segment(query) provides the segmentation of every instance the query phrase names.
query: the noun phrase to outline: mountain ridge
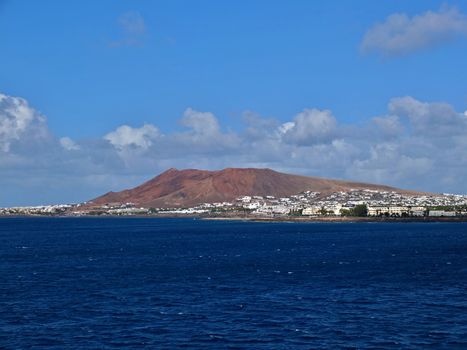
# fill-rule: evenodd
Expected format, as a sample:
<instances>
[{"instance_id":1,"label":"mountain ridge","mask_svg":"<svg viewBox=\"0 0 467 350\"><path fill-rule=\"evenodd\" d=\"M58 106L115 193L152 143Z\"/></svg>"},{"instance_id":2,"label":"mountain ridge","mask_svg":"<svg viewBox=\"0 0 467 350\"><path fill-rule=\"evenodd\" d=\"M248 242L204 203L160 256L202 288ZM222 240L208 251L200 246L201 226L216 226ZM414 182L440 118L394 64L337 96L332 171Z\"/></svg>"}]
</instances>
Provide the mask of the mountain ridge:
<instances>
[{"instance_id":1,"label":"mountain ridge","mask_svg":"<svg viewBox=\"0 0 467 350\"><path fill-rule=\"evenodd\" d=\"M109 192L88 202L88 205L122 204L130 202L143 207L186 207L195 206L203 203L224 202L232 201L240 196L249 195L284 197L307 191L319 192L325 194L341 191L349 191L353 189L364 189L384 191L392 191L403 194L423 194L419 192L400 189L388 186L350 181L282 173L268 168L227 168L220 170L177 169L171 168L136 187L117 192Z\"/></svg>"}]
</instances>

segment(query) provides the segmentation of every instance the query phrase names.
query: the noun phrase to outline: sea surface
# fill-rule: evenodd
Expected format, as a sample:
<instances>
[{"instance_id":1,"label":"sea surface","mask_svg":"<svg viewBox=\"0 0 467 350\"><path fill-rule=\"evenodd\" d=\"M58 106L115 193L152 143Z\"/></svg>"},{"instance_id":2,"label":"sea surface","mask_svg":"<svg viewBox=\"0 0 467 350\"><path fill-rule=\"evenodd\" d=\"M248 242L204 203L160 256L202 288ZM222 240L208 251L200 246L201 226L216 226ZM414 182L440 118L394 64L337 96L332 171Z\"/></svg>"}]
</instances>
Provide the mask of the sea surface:
<instances>
[{"instance_id":1,"label":"sea surface","mask_svg":"<svg viewBox=\"0 0 467 350\"><path fill-rule=\"evenodd\" d=\"M467 223L260 223L233 221L210 221L185 219L98 218L0 218L0 348L5 349L177 349L367 349L467 349Z\"/></svg>"}]
</instances>

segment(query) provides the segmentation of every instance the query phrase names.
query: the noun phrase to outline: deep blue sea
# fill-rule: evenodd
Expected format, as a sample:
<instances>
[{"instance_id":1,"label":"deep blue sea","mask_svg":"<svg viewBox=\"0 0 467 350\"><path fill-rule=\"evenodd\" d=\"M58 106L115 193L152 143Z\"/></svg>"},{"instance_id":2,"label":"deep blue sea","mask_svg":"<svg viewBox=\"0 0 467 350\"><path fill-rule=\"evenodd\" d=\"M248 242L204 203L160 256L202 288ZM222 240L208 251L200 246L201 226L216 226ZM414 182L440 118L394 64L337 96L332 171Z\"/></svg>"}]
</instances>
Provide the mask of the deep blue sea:
<instances>
[{"instance_id":1,"label":"deep blue sea","mask_svg":"<svg viewBox=\"0 0 467 350\"><path fill-rule=\"evenodd\" d=\"M205 349L409 349L467 349L467 223L262 223L181 219L99 218L0 218L0 349L114 349L171 349L182 348Z\"/></svg>"}]
</instances>

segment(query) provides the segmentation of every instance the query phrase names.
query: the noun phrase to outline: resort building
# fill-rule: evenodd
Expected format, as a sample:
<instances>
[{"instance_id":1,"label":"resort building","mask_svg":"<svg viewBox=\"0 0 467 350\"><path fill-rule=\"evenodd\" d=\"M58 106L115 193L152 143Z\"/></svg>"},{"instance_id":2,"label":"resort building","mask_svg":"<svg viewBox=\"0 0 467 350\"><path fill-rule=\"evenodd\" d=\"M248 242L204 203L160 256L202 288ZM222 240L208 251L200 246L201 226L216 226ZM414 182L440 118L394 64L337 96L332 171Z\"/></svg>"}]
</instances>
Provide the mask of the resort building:
<instances>
[{"instance_id":1,"label":"resort building","mask_svg":"<svg viewBox=\"0 0 467 350\"><path fill-rule=\"evenodd\" d=\"M456 212L452 211L438 210L430 210L429 212L429 216L432 217L451 217L456 216Z\"/></svg>"},{"instance_id":2,"label":"resort building","mask_svg":"<svg viewBox=\"0 0 467 350\"><path fill-rule=\"evenodd\" d=\"M322 208L320 207L308 207L304 209L303 208L302 215L306 216L321 215Z\"/></svg>"}]
</instances>

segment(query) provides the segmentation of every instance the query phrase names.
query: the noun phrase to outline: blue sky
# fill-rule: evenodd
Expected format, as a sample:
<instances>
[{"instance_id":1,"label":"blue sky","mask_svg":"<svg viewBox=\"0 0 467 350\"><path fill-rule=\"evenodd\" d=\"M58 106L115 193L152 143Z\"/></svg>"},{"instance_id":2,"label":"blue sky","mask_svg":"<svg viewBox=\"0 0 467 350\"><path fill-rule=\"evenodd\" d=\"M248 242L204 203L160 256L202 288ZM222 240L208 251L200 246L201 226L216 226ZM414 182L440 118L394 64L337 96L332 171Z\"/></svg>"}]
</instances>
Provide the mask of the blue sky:
<instances>
[{"instance_id":1,"label":"blue sky","mask_svg":"<svg viewBox=\"0 0 467 350\"><path fill-rule=\"evenodd\" d=\"M0 93L9 98L3 105L21 105L15 98L21 98L41 121L32 122L46 137L32 142L30 133L37 133L37 129L8 131L4 120L18 118L4 112L3 137L0 111L0 139L4 138L4 154L0 154L0 184L9 188L4 197L0 196L0 205L85 200L103 191L120 189L157 174L167 166L216 168L226 166L267 166L282 170L307 174L386 183L397 186L436 191L467 192L467 188L458 178L462 177L459 160L446 165L441 153L466 150L462 134L453 141L451 128L437 126L452 143L447 149L445 140L435 144L426 124L424 129L416 123L440 120L463 131L463 114L467 107L467 3L460 1L164 1L0 1L0 53ZM397 160L385 153L387 166L375 161L375 152L383 148L393 151L399 147ZM420 173L411 170L398 176L391 173L392 167L403 167L404 162L418 164ZM400 125L392 126L390 118L383 121L385 131L381 133L368 124L380 122L374 118L395 116ZM433 175L440 166L452 168L452 177L434 182ZM335 158L339 142L349 151L342 166ZM424 149L437 149L441 154L414 152L424 142L432 142ZM53 175L58 188L47 191L43 187ZM403 109L398 99L391 108L393 98L410 97ZM388 141L388 124L398 136ZM80 176L74 182L63 180L78 172ZM437 113L453 113L454 117L438 117ZM419 110L423 117L413 114L416 101ZM314 109L332 114L304 113ZM329 135L317 132L315 128L329 130ZM231 144L219 145L219 140L230 140ZM260 139L258 135L267 129L271 131ZM63 154L60 145L74 154ZM276 140L281 131L288 136ZM255 157L251 156L252 149L259 150ZM295 130L286 128L295 122ZM284 159L298 159L292 164ZM423 176L420 182L413 176Z\"/></svg>"}]
</instances>

